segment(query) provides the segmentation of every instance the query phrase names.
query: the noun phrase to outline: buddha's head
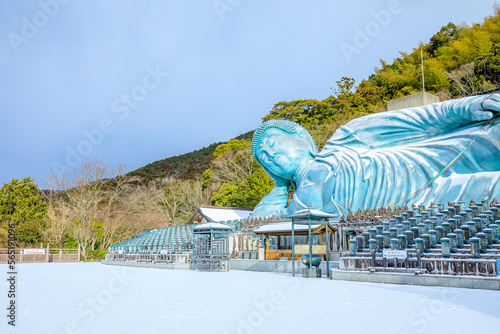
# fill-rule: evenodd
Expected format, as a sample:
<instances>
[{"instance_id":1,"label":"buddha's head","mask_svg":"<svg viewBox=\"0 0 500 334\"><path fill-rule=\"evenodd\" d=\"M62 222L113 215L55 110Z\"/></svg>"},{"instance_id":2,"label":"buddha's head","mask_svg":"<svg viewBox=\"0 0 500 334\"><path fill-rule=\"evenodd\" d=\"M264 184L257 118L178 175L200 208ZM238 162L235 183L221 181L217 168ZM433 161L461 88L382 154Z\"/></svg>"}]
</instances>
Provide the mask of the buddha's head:
<instances>
[{"instance_id":1,"label":"buddha's head","mask_svg":"<svg viewBox=\"0 0 500 334\"><path fill-rule=\"evenodd\" d=\"M252 141L252 152L254 157L263 167L270 177L277 181L277 178L290 181L293 177L298 169L305 163L314 158L317 152L317 148L313 139L306 129L296 123L283 120L270 120L260 125L255 131Z\"/></svg>"}]
</instances>

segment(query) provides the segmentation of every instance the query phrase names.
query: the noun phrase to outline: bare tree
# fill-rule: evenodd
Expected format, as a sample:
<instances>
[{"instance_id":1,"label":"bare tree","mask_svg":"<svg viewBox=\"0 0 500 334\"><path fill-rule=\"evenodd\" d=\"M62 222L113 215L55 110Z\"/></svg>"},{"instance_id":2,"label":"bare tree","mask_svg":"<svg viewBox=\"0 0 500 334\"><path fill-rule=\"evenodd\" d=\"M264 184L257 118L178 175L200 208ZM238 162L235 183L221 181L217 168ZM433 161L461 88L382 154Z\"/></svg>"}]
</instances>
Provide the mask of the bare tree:
<instances>
[{"instance_id":1,"label":"bare tree","mask_svg":"<svg viewBox=\"0 0 500 334\"><path fill-rule=\"evenodd\" d=\"M89 251L105 250L111 245L119 241L129 238L144 229L183 223L187 221L207 196L203 193L201 180L180 180L172 178L161 179L151 182L147 186L142 184L138 178L127 175L127 166L123 165L112 167L97 159L93 159L86 162L78 169L62 175L51 174L47 183L51 188L60 190L60 196L51 200L49 213L50 219L50 226L46 233L46 238L52 243L62 244L65 235L72 237L78 244L83 256L87 256Z\"/></svg>"},{"instance_id":2,"label":"bare tree","mask_svg":"<svg viewBox=\"0 0 500 334\"><path fill-rule=\"evenodd\" d=\"M170 224L178 225L186 222L196 210L200 204L204 204L204 198L202 190L202 182L199 180L180 180L173 178L165 178L151 182L143 199L143 205L153 211L158 213Z\"/></svg>"},{"instance_id":3,"label":"bare tree","mask_svg":"<svg viewBox=\"0 0 500 334\"><path fill-rule=\"evenodd\" d=\"M235 152L231 150L225 152L213 160L212 169L212 181L217 182L234 182L239 181L243 182L250 177L254 170L254 166L255 161L251 152L251 146L249 141L248 144Z\"/></svg>"},{"instance_id":4,"label":"bare tree","mask_svg":"<svg viewBox=\"0 0 500 334\"><path fill-rule=\"evenodd\" d=\"M475 71L476 65L474 61L470 63L461 66L457 70L449 72L445 72L445 75L453 82L455 90L457 91L456 97L460 97L474 95L482 92L488 90L495 88L495 86L485 80L481 79L476 75Z\"/></svg>"},{"instance_id":5,"label":"bare tree","mask_svg":"<svg viewBox=\"0 0 500 334\"><path fill-rule=\"evenodd\" d=\"M73 213L71 207L64 200L60 199L56 199L50 203L47 212L49 218L48 223L47 229L44 230L44 238L52 245L56 245L62 248L63 246L63 238L69 231L74 218L73 217Z\"/></svg>"},{"instance_id":6,"label":"bare tree","mask_svg":"<svg viewBox=\"0 0 500 334\"><path fill-rule=\"evenodd\" d=\"M127 169L125 165L119 165L114 168L97 159L90 159L79 168L71 171L63 175L51 174L47 183L53 187L63 191L64 204L61 200L52 204L52 238L57 240L57 233L61 233L68 220L72 222L66 232L78 243L82 251L82 255L87 256L87 250L103 250L116 241L118 231L126 226L127 216L131 211L137 211L129 199L131 193L135 192L137 188L138 178L126 176Z\"/></svg>"}]
</instances>

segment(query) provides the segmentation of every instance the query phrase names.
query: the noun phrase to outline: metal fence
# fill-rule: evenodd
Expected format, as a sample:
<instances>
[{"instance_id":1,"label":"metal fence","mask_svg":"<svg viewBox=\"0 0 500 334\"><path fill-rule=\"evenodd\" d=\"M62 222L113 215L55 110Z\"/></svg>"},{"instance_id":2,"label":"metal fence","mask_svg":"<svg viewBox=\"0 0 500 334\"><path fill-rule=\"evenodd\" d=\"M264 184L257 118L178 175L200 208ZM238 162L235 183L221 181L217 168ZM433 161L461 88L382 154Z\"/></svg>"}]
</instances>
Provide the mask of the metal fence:
<instances>
[{"instance_id":1,"label":"metal fence","mask_svg":"<svg viewBox=\"0 0 500 334\"><path fill-rule=\"evenodd\" d=\"M80 249L70 249L48 248L32 250L34 249L15 248L17 249L0 248L0 263L7 263L12 260L16 263L26 263L49 262L79 262L81 256Z\"/></svg>"},{"instance_id":2,"label":"metal fence","mask_svg":"<svg viewBox=\"0 0 500 334\"><path fill-rule=\"evenodd\" d=\"M165 251L162 253L155 253L152 251L141 251L137 254L127 254L122 251L117 252L110 252L107 254L105 259L109 261L123 261L142 262L165 263L192 263L192 253L188 252L180 254L174 254L170 251Z\"/></svg>"}]
</instances>

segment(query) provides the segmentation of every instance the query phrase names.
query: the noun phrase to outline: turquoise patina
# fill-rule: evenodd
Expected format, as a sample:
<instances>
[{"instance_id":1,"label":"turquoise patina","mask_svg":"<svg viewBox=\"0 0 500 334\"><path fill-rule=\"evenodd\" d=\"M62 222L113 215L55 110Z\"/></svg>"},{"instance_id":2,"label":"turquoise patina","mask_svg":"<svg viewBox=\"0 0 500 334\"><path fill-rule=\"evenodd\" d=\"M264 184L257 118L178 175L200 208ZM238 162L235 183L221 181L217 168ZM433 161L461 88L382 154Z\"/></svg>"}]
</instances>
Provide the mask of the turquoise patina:
<instances>
[{"instance_id":1,"label":"turquoise patina","mask_svg":"<svg viewBox=\"0 0 500 334\"><path fill-rule=\"evenodd\" d=\"M254 209L252 217L281 216L309 207L333 214L345 214L362 209L384 207L398 203L419 189L440 172L467 147L478 134L477 138L451 168L427 187L401 204L428 204L437 202L500 198L500 120L493 118L500 110L500 94L485 96L476 96L442 102L419 107L374 114L358 118L339 128L319 153L310 134L298 124L289 121L273 120L263 123L256 129L252 142L252 154L276 184L274 188ZM288 192L292 185L296 190L292 201L288 204ZM487 122L491 123L481 132Z\"/></svg>"}]
</instances>

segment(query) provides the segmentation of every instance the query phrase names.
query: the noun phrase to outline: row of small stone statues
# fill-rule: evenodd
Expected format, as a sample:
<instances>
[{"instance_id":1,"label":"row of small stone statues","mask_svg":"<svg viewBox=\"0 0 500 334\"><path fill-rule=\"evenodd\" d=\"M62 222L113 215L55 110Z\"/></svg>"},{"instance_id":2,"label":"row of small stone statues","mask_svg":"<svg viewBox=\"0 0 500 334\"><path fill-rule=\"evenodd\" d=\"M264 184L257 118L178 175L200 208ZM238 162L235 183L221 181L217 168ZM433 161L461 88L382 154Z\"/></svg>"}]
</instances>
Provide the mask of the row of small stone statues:
<instances>
[{"instance_id":1,"label":"row of small stone statues","mask_svg":"<svg viewBox=\"0 0 500 334\"><path fill-rule=\"evenodd\" d=\"M394 207L394 208L390 206L377 209L367 209L363 211L359 208L354 214L350 212L348 213L347 217L341 216L339 223L367 222L370 221L379 221L382 219L389 219L394 218L399 215L409 210L408 206L405 205L401 207ZM431 203L429 207L435 210L440 210L440 208L444 208L444 204L440 203L437 204ZM425 210L425 206L421 205L418 206L414 204L412 206L412 210L416 209L423 211ZM466 202L461 202L458 204L448 202L448 207L452 207L455 205L459 205L464 206ZM496 199L493 199L489 206L494 208L498 203ZM472 199L469 204L469 208L476 206L476 202Z\"/></svg>"},{"instance_id":2,"label":"row of small stone statues","mask_svg":"<svg viewBox=\"0 0 500 334\"><path fill-rule=\"evenodd\" d=\"M493 248L493 244L499 243L500 205L495 199L492 203L484 200L479 203L471 202L469 208L465 208L465 203L461 202L456 204L450 203L447 209L440 203L427 209L422 205L413 208L396 216L369 230L362 233L349 241L350 256L356 256L357 252L367 250L371 253L375 252L382 253L384 248L395 250L415 249L422 254L430 252L431 248L442 247L442 257L450 258L450 253L454 253L465 245L470 245L472 258L479 258L481 253L486 253L488 248Z\"/></svg>"}]
</instances>

